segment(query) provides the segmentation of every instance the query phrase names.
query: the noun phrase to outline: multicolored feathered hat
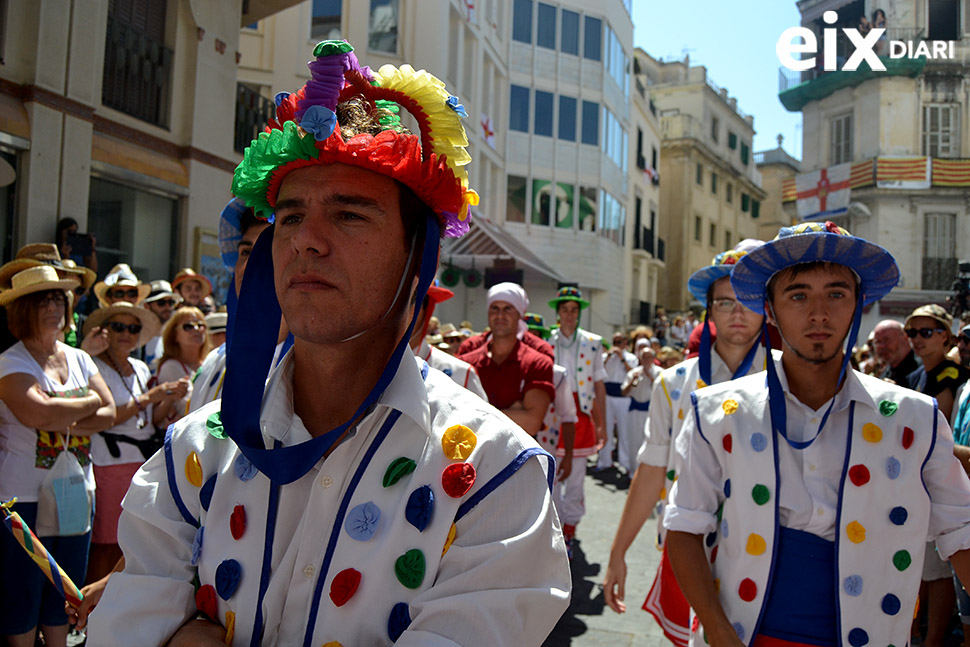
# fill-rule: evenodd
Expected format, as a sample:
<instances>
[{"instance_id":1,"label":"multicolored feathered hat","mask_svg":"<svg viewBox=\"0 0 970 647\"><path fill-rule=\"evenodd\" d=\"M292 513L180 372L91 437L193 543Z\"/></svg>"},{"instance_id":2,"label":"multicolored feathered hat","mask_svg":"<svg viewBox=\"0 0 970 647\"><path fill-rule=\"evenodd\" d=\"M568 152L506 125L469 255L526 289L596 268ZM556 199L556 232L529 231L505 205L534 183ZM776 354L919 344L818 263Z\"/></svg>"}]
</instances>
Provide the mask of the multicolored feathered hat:
<instances>
[{"instance_id":1,"label":"multicolored feathered hat","mask_svg":"<svg viewBox=\"0 0 970 647\"><path fill-rule=\"evenodd\" d=\"M721 278L729 277L737 263L747 252L736 250L729 250L716 255L710 265L699 270L690 276L688 283L688 290L700 303L707 303L707 293L711 285Z\"/></svg>"},{"instance_id":2,"label":"multicolored feathered hat","mask_svg":"<svg viewBox=\"0 0 970 647\"><path fill-rule=\"evenodd\" d=\"M385 65L376 72L360 65L349 42L330 40L319 43L312 52L316 59L308 63L312 78L296 94L281 93L276 96L276 116L245 152L243 160L236 169L231 191L264 220L272 216L282 181L290 171L314 164L341 163L356 166L393 178L409 187L437 216L442 237L459 237L468 231L469 207L478 204L478 194L469 188L466 166L471 160L461 117L468 116L464 108L446 90L443 82L424 70L415 71L412 67ZM337 104L358 96L385 114L379 121L385 129L376 135L358 134L344 141L336 116ZM406 133L398 115L401 107L408 111L418 123L420 135Z\"/></svg>"}]
</instances>

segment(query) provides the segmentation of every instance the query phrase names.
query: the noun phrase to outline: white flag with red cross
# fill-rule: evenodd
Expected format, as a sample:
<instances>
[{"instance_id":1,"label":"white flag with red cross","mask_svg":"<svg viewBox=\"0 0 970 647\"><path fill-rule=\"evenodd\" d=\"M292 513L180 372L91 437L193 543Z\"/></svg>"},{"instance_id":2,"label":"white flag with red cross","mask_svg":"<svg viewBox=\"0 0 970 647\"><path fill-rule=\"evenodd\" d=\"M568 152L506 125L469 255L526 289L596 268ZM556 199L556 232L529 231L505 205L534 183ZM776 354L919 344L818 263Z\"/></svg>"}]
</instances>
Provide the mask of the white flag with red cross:
<instances>
[{"instance_id":1,"label":"white flag with red cross","mask_svg":"<svg viewBox=\"0 0 970 647\"><path fill-rule=\"evenodd\" d=\"M795 176L797 215L802 220L813 220L838 215L847 211L850 200L851 163L845 163Z\"/></svg>"}]
</instances>

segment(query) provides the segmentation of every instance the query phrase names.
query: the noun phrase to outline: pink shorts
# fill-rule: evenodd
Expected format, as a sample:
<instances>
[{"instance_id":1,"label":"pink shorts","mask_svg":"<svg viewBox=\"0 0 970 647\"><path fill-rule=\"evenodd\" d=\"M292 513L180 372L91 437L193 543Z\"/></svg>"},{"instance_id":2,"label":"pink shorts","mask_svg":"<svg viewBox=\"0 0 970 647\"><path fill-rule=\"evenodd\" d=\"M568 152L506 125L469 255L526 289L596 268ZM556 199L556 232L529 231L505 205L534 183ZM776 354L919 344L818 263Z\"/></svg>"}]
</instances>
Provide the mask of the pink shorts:
<instances>
[{"instance_id":1,"label":"pink shorts","mask_svg":"<svg viewBox=\"0 0 970 647\"><path fill-rule=\"evenodd\" d=\"M125 495L133 477L140 467L142 463L129 463L107 466L93 466L96 484L95 497L95 515L91 539L92 543L111 544L117 544L118 521L121 513L121 502Z\"/></svg>"}]
</instances>

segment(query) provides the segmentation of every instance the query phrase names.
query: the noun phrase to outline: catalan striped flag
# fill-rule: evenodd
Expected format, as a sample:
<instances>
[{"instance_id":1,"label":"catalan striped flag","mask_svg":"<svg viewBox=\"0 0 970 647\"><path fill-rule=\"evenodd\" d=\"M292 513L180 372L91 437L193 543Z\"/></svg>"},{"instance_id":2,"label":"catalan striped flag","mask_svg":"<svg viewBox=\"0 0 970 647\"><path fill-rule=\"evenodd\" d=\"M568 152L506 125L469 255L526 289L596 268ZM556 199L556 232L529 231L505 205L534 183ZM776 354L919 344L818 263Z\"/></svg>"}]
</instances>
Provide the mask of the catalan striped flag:
<instances>
[{"instance_id":1,"label":"catalan striped flag","mask_svg":"<svg viewBox=\"0 0 970 647\"><path fill-rule=\"evenodd\" d=\"M923 156L917 157L878 157L876 164L876 183L879 188L930 188L930 158Z\"/></svg>"},{"instance_id":2,"label":"catalan striped flag","mask_svg":"<svg viewBox=\"0 0 970 647\"><path fill-rule=\"evenodd\" d=\"M932 161L932 183L935 186L950 187L966 187L970 186L970 159L938 159L934 158Z\"/></svg>"},{"instance_id":3,"label":"catalan striped flag","mask_svg":"<svg viewBox=\"0 0 970 647\"><path fill-rule=\"evenodd\" d=\"M852 165L850 177L850 187L854 189L873 185L875 182L875 159L863 160Z\"/></svg>"},{"instance_id":4,"label":"catalan striped flag","mask_svg":"<svg viewBox=\"0 0 970 647\"><path fill-rule=\"evenodd\" d=\"M782 203L792 202L797 199L797 192L795 178L794 176L792 177L783 179L782 184Z\"/></svg>"}]
</instances>

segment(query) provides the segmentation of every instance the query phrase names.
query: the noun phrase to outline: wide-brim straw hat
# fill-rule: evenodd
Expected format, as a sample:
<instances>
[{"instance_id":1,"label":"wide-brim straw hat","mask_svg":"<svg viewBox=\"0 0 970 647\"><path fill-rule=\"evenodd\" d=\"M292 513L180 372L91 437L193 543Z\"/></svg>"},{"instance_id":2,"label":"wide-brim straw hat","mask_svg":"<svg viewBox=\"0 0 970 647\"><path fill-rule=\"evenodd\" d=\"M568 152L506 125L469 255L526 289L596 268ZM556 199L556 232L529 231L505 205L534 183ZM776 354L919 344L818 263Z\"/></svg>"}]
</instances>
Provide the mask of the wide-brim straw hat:
<instances>
[{"instance_id":1,"label":"wide-brim straw hat","mask_svg":"<svg viewBox=\"0 0 970 647\"><path fill-rule=\"evenodd\" d=\"M53 290L60 290L69 295L72 290L80 285L79 279L71 278L63 279L59 277L55 268L45 264L24 269L13 276L11 280L11 287L0 292L0 305L5 306L17 299L28 294Z\"/></svg>"},{"instance_id":2,"label":"wide-brim straw hat","mask_svg":"<svg viewBox=\"0 0 970 647\"><path fill-rule=\"evenodd\" d=\"M13 275L30 267L35 267L41 265L51 265L62 275L78 278L85 290L89 289L96 279L96 274L91 270L85 267L78 267L71 259L62 259L56 245L52 243L31 243L20 249L14 259L0 267L0 289L8 289Z\"/></svg>"},{"instance_id":3,"label":"wide-brim straw hat","mask_svg":"<svg viewBox=\"0 0 970 647\"><path fill-rule=\"evenodd\" d=\"M109 290L116 287L133 287L138 289L138 295L136 304L140 304L151 292L151 286L141 282L127 264L122 263L114 266L109 272L105 279L95 284L93 290L101 306L107 306L106 295Z\"/></svg>"},{"instance_id":4,"label":"wide-brim straw hat","mask_svg":"<svg viewBox=\"0 0 970 647\"><path fill-rule=\"evenodd\" d=\"M144 299L144 303L151 303L166 298L172 298L177 302L182 301L182 297L173 291L171 284L165 280L156 280L149 283L151 290L149 296Z\"/></svg>"},{"instance_id":5,"label":"wide-brim straw hat","mask_svg":"<svg viewBox=\"0 0 970 647\"><path fill-rule=\"evenodd\" d=\"M114 316L124 314L136 317L143 326L137 341L136 348L141 347L161 332L161 322L155 314L143 307L134 305L123 301L111 305L97 309L88 316L83 325L82 334L87 335L95 326L100 326Z\"/></svg>"},{"instance_id":6,"label":"wide-brim straw hat","mask_svg":"<svg viewBox=\"0 0 970 647\"><path fill-rule=\"evenodd\" d=\"M190 280L196 280L201 284L203 293L201 298L204 298L212 293L212 285L208 278L203 275L198 273L191 268L184 268L177 273L172 282L172 287L177 290L180 284Z\"/></svg>"},{"instance_id":7,"label":"wide-brim straw hat","mask_svg":"<svg viewBox=\"0 0 970 647\"><path fill-rule=\"evenodd\" d=\"M209 314L205 315L205 320L208 331L210 334L217 333L222 333L226 332L228 319L228 314L225 312L214 312Z\"/></svg>"}]
</instances>

